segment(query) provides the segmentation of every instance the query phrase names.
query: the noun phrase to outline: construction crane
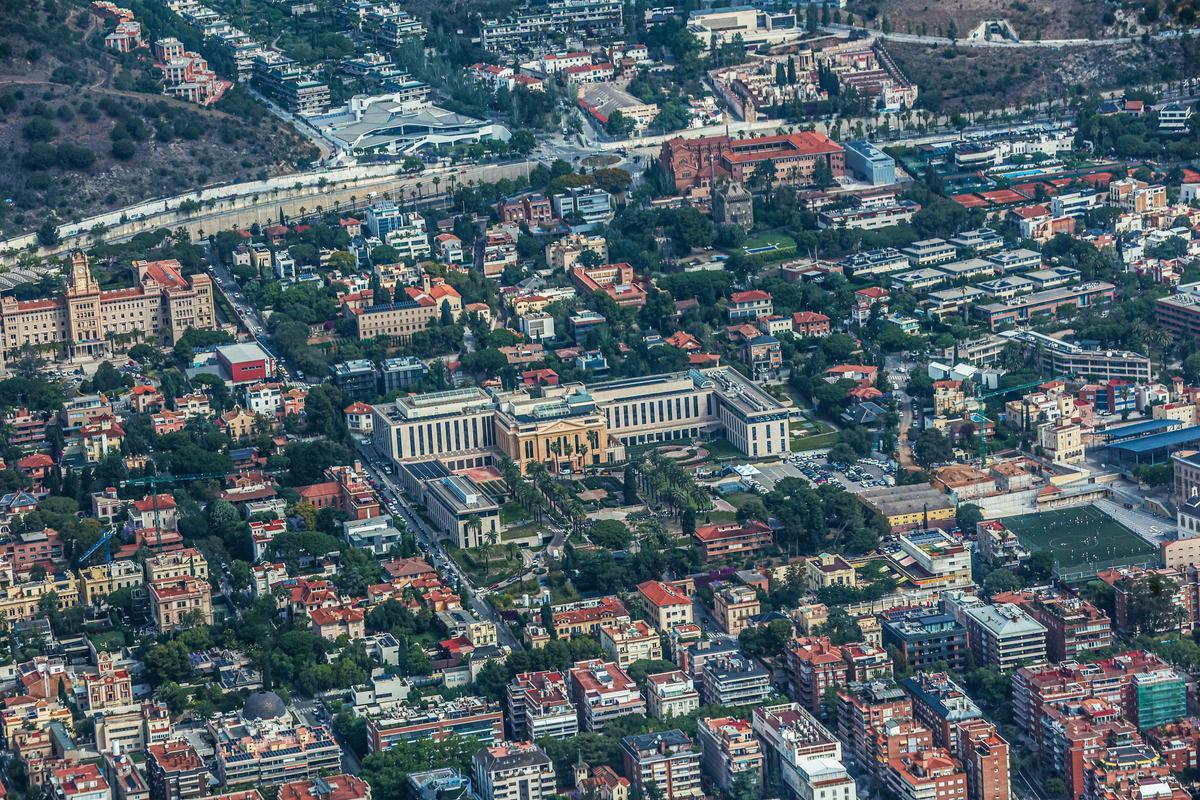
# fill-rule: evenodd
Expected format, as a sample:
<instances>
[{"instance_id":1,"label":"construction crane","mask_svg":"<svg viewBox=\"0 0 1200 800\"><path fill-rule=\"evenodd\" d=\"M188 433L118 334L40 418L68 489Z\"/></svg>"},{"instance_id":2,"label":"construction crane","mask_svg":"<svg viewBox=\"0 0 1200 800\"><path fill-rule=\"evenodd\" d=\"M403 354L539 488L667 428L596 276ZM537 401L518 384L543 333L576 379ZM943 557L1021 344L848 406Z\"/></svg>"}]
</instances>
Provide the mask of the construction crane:
<instances>
[{"instance_id":1,"label":"construction crane","mask_svg":"<svg viewBox=\"0 0 1200 800\"><path fill-rule=\"evenodd\" d=\"M112 560L111 555L111 542L115 537L119 531L119 527L114 525L104 532L101 537L78 558L78 565L82 566L102 547L104 548L106 565L110 564Z\"/></svg>"},{"instance_id":2,"label":"construction crane","mask_svg":"<svg viewBox=\"0 0 1200 800\"><path fill-rule=\"evenodd\" d=\"M156 537L156 548L161 548L161 516L159 506L159 494L158 487L161 485L206 480L223 480L228 477L227 473L202 473L178 475L149 475L144 477L127 479L120 482L121 487L132 486L148 486L151 495L154 514Z\"/></svg>"},{"instance_id":3,"label":"construction crane","mask_svg":"<svg viewBox=\"0 0 1200 800\"><path fill-rule=\"evenodd\" d=\"M976 413L972 415L971 420L977 423L979 432L980 463L981 469L986 467L987 450L986 439L986 417L984 401L990 398L1004 395L1013 392L1038 387L1049 381L1056 380L1052 378L1003 388L984 393L982 385L977 386L975 398L978 407Z\"/></svg>"}]
</instances>

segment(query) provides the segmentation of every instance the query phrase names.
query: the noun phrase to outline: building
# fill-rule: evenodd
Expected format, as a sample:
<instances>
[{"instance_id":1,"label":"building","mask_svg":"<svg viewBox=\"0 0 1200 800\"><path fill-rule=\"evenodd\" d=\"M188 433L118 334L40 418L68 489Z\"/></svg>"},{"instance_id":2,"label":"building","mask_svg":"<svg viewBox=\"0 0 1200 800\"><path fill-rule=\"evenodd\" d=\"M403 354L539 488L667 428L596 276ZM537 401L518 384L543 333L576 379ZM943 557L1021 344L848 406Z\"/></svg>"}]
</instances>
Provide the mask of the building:
<instances>
[{"instance_id":1,"label":"building","mask_svg":"<svg viewBox=\"0 0 1200 800\"><path fill-rule=\"evenodd\" d=\"M644 582L637 587L643 608L647 611L651 622L660 632L667 632L677 625L693 623L693 602L676 584L653 580Z\"/></svg>"},{"instance_id":2,"label":"building","mask_svg":"<svg viewBox=\"0 0 1200 800\"><path fill-rule=\"evenodd\" d=\"M590 226L605 224L611 220L614 212L611 194L597 187L587 186L569 188L566 192L553 195L552 202L555 216L572 224L579 224Z\"/></svg>"},{"instance_id":3,"label":"building","mask_svg":"<svg viewBox=\"0 0 1200 800\"><path fill-rule=\"evenodd\" d=\"M591 660L577 663L569 672L572 699L578 711L580 731L601 733L608 721L631 714L646 714L647 706L636 683L616 663Z\"/></svg>"},{"instance_id":4,"label":"building","mask_svg":"<svg viewBox=\"0 0 1200 800\"><path fill-rule=\"evenodd\" d=\"M920 609L904 609L884 615L882 623L882 640L885 647L894 647L901 655L906 670L921 671L932 669L940 663L944 663L947 669L960 673L966 666L968 651L966 629L951 615L940 611Z\"/></svg>"},{"instance_id":5,"label":"building","mask_svg":"<svg viewBox=\"0 0 1200 800\"><path fill-rule=\"evenodd\" d=\"M1033 331L1017 331L1000 334L1007 341L1017 341L1027 344L1027 351L1036 356L1041 372L1046 375L1067 375L1096 380L1111 381L1121 379L1139 382L1147 382L1152 378L1150 358L1131 351L1087 348Z\"/></svg>"},{"instance_id":6,"label":"building","mask_svg":"<svg viewBox=\"0 0 1200 800\"><path fill-rule=\"evenodd\" d=\"M53 769L50 774L49 783L57 800L111 800L110 785L96 764L77 764Z\"/></svg>"},{"instance_id":7,"label":"building","mask_svg":"<svg viewBox=\"0 0 1200 800\"><path fill-rule=\"evenodd\" d=\"M913 717L933 733L933 741L939 747L946 748L955 747L955 732L961 723L983 718L982 712L959 685L945 673L920 672L899 682L911 698Z\"/></svg>"},{"instance_id":8,"label":"building","mask_svg":"<svg viewBox=\"0 0 1200 800\"><path fill-rule=\"evenodd\" d=\"M326 775L310 780L304 780L283 784L279 789L279 800L371 800L371 790L369 785L358 776L343 774Z\"/></svg>"},{"instance_id":9,"label":"building","mask_svg":"<svg viewBox=\"0 0 1200 800\"><path fill-rule=\"evenodd\" d=\"M681 800L701 797L701 754L693 741L679 729L624 737L621 741L625 774L634 788L641 796L645 796L649 787L655 786L665 800Z\"/></svg>"},{"instance_id":10,"label":"building","mask_svg":"<svg viewBox=\"0 0 1200 800\"><path fill-rule=\"evenodd\" d=\"M875 680L877 681L851 683L837 691L837 737L846 750L847 758L865 766L878 781L881 749L876 735L892 722L909 728L903 723L912 722L912 700L893 680ZM919 735L913 735L917 746L932 747L932 734L926 730L927 742Z\"/></svg>"},{"instance_id":11,"label":"building","mask_svg":"<svg viewBox=\"0 0 1200 800\"><path fill-rule=\"evenodd\" d=\"M260 51L253 62L253 81L256 87L276 101L291 113L321 113L328 109L331 97L328 85L313 78L300 64L278 52Z\"/></svg>"},{"instance_id":12,"label":"building","mask_svg":"<svg viewBox=\"0 0 1200 800\"><path fill-rule=\"evenodd\" d=\"M802 311L804 312L794 312L792 316L792 331L799 338L828 336L831 332L830 318L826 315L818 312Z\"/></svg>"},{"instance_id":13,"label":"building","mask_svg":"<svg viewBox=\"0 0 1200 800\"><path fill-rule=\"evenodd\" d=\"M936 748L888 761L887 786L901 800L967 800L966 776L960 763L943 748Z\"/></svg>"},{"instance_id":14,"label":"building","mask_svg":"<svg viewBox=\"0 0 1200 800\"><path fill-rule=\"evenodd\" d=\"M451 475L426 482L424 496L426 510L438 530L447 536L460 548L475 548L498 537L500 524L499 505L470 478L465 476Z\"/></svg>"},{"instance_id":15,"label":"building","mask_svg":"<svg viewBox=\"0 0 1200 800\"><path fill-rule=\"evenodd\" d=\"M910 529L898 536L899 548L888 554L888 563L914 585L923 588L953 589L971 587L973 583L970 553L963 544L939 528Z\"/></svg>"},{"instance_id":16,"label":"building","mask_svg":"<svg viewBox=\"0 0 1200 800\"><path fill-rule=\"evenodd\" d=\"M748 585L729 584L720 588L713 595L713 615L716 620L729 635L736 636L750 625L750 619L760 614L760 605L756 591Z\"/></svg>"},{"instance_id":17,"label":"building","mask_svg":"<svg viewBox=\"0 0 1200 800\"><path fill-rule=\"evenodd\" d=\"M727 794L732 791L737 781L747 781L756 786L762 785L764 759L759 741L754 735L751 724L743 720L727 717L700 720L697 733L703 774L714 787Z\"/></svg>"},{"instance_id":18,"label":"building","mask_svg":"<svg viewBox=\"0 0 1200 800\"><path fill-rule=\"evenodd\" d=\"M773 534L769 526L756 520L750 520L745 523L726 522L710 525L698 526L693 533L693 543L707 559L736 558L759 552L773 544Z\"/></svg>"},{"instance_id":19,"label":"building","mask_svg":"<svg viewBox=\"0 0 1200 800\"><path fill-rule=\"evenodd\" d=\"M856 800L857 792L854 780L840 762L830 759L812 759L797 765L794 772L795 780L793 791L797 800Z\"/></svg>"},{"instance_id":20,"label":"building","mask_svg":"<svg viewBox=\"0 0 1200 800\"><path fill-rule=\"evenodd\" d=\"M856 587L858 574L851 563L841 556L827 553L822 553L815 557L805 559L803 563L803 580L806 587L811 591L815 592L821 589L835 586Z\"/></svg>"},{"instance_id":21,"label":"building","mask_svg":"<svg viewBox=\"0 0 1200 800\"><path fill-rule=\"evenodd\" d=\"M700 698L691 677L681 670L647 675L645 693L648 703L648 713L653 719L664 720L674 716L684 716L699 708Z\"/></svg>"},{"instance_id":22,"label":"building","mask_svg":"<svg viewBox=\"0 0 1200 800\"><path fill-rule=\"evenodd\" d=\"M1093 281L1070 286L1037 292L1005 302L975 306L975 313L994 331L1009 325L1026 324L1037 317L1055 318L1063 308L1076 309L1091 307L1112 301L1115 296L1115 288L1113 284L1100 281ZM1164 320L1164 303L1179 296L1157 299L1156 313L1160 323L1171 329L1173 317L1169 312Z\"/></svg>"},{"instance_id":23,"label":"building","mask_svg":"<svg viewBox=\"0 0 1200 800\"><path fill-rule=\"evenodd\" d=\"M378 397L377 376L374 364L370 360L358 359L334 364L329 366L334 384L341 390L344 397L351 402L370 402Z\"/></svg>"},{"instance_id":24,"label":"building","mask_svg":"<svg viewBox=\"0 0 1200 800\"><path fill-rule=\"evenodd\" d=\"M864 140L847 142L843 146L845 150L845 169L856 179L875 185L891 185L896 183L896 165L894 159L869 142Z\"/></svg>"},{"instance_id":25,"label":"building","mask_svg":"<svg viewBox=\"0 0 1200 800\"><path fill-rule=\"evenodd\" d=\"M543 737L570 738L576 735L579 729L577 711L570 699L570 690L562 673L558 672L517 673L507 688L508 725L514 739L536 741Z\"/></svg>"},{"instance_id":26,"label":"building","mask_svg":"<svg viewBox=\"0 0 1200 800\"><path fill-rule=\"evenodd\" d=\"M975 596L959 592L949 592L944 596L947 610L967 629L967 641L977 663L989 665L1005 671L1031 663L1040 663L1046 659L1046 628L1014 604L1004 603L989 605Z\"/></svg>"},{"instance_id":27,"label":"building","mask_svg":"<svg viewBox=\"0 0 1200 800\"><path fill-rule=\"evenodd\" d=\"M857 494L857 498L885 518L893 533L931 527L952 527L956 515L954 502L946 493L928 485L910 487L888 487L881 489L870 489Z\"/></svg>"},{"instance_id":28,"label":"building","mask_svg":"<svg viewBox=\"0 0 1200 800\"><path fill-rule=\"evenodd\" d=\"M145 767L149 789L150 800L194 800L208 794L208 770L205 763L191 743L183 738L175 738L164 742L147 745Z\"/></svg>"},{"instance_id":29,"label":"building","mask_svg":"<svg viewBox=\"0 0 1200 800\"><path fill-rule=\"evenodd\" d=\"M192 625L194 620L206 625L212 623L211 589L206 581L187 575L162 579L150 581L148 585L152 614L157 628L161 633Z\"/></svg>"},{"instance_id":30,"label":"building","mask_svg":"<svg viewBox=\"0 0 1200 800\"><path fill-rule=\"evenodd\" d=\"M556 796L556 777L552 761L537 745L530 742L502 742L486 746L477 751L473 759L474 785L481 800L548 800Z\"/></svg>"},{"instance_id":31,"label":"building","mask_svg":"<svg viewBox=\"0 0 1200 800\"><path fill-rule=\"evenodd\" d=\"M623 669L640 660L658 660L662 658L660 634L641 619L627 623L601 626L599 632L600 644L606 655L615 661Z\"/></svg>"},{"instance_id":32,"label":"building","mask_svg":"<svg viewBox=\"0 0 1200 800\"><path fill-rule=\"evenodd\" d=\"M764 701L772 694L770 673L755 660L743 656L726 653L705 660L699 671L704 704L730 707L753 705Z\"/></svg>"},{"instance_id":33,"label":"building","mask_svg":"<svg viewBox=\"0 0 1200 800\"><path fill-rule=\"evenodd\" d=\"M714 136L689 139L675 138L663 143L659 158L659 166L680 193L695 187L712 185L723 179L746 184L758 167L769 160L774 164L777 184L802 186L815 184L822 169L831 181L845 173L844 151L841 145L816 132L800 132L785 135L765 136L747 139L733 139L727 136Z\"/></svg>"},{"instance_id":34,"label":"building","mask_svg":"<svg viewBox=\"0 0 1200 800\"><path fill-rule=\"evenodd\" d=\"M490 395L475 387L401 398L390 404L377 404L372 434L376 449L390 457L397 469L414 457L435 456L453 469L486 465L497 452L506 454L525 470L534 460L545 464L555 473L624 460L624 447L687 438L705 439L721 434L752 459L789 451L788 407L739 373L725 366L587 384L574 383L545 388L537 398L521 390Z\"/></svg>"},{"instance_id":35,"label":"building","mask_svg":"<svg viewBox=\"0 0 1200 800\"><path fill-rule=\"evenodd\" d=\"M503 712L481 697L465 696L450 701L430 702L420 707L408 705L398 706L382 716L369 718L367 724L367 740L369 753L382 752L402 742L414 742L426 739L438 739L453 734L463 737L475 737L485 744L503 740Z\"/></svg>"},{"instance_id":36,"label":"building","mask_svg":"<svg viewBox=\"0 0 1200 800\"><path fill-rule=\"evenodd\" d=\"M547 36L567 30L577 33L594 35L607 32L618 32L624 29L623 5L615 0L552 0L546 4L526 5L509 17L483 20L480 31L480 43L484 49L493 52L510 52L524 45L537 42Z\"/></svg>"},{"instance_id":37,"label":"building","mask_svg":"<svg viewBox=\"0 0 1200 800\"><path fill-rule=\"evenodd\" d=\"M764 758L764 770L768 783L777 780L787 789L792 797L802 797L808 780L803 771L807 765L829 761L840 763L842 756L841 743L816 718L797 703L783 703L767 706L761 706L753 710L751 723L753 732L761 742Z\"/></svg>"},{"instance_id":38,"label":"building","mask_svg":"<svg viewBox=\"0 0 1200 800\"><path fill-rule=\"evenodd\" d=\"M185 279L178 260L133 261L135 287L102 291L90 270L87 255L76 251L72 256L66 291L61 297L23 301L18 301L10 295L0 299L0 328L3 332L3 356L6 360L23 345L28 344L44 348L56 347L69 357L103 357L114 353L114 341L142 339L173 347L189 328L212 330L216 328L212 283L208 275L201 273Z\"/></svg>"},{"instance_id":39,"label":"building","mask_svg":"<svg viewBox=\"0 0 1200 800\"><path fill-rule=\"evenodd\" d=\"M753 198L751 194L740 182L721 183L713 190L712 211L713 220L719 225L732 225L747 231L752 230L754 223Z\"/></svg>"},{"instance_id":40,"label":"building","mask_svg":"<svg viewBox=\"0 0 1200 800\"><path fill-rule=\"evenodd\" d=\"M998 733L994 725L983 720L973 720L959 725L957 729L957 752L967 778L968 800L1008 800L1011 796L1011 780L1008 742Z\"/></svg>"},{"instance_id":41,"label":"building","mask_svg":"<svg viewBox=\"0 0 1200 800\"><path fill-rule=\"evenodd\" d=\"M599 259L597 263L608 263L608 254L606 241L602 236L572 233L547 245L545 252L547 266L553 270L559 270L568 273L580 262L585 252L590 252Z\"/></svg>"},{"instance_id":42,"label":"building","mask_svg":"<svg viewBox=\"0 0 1200 800\"><path fill-rule=\"evenodd\" d=\"M598 598L551 606L552 624L555 638L572 638L576 636L598 634L601 627L608 625L627 624L631 618L623 603L615 596Z\"/></svg>"}]
</instances>

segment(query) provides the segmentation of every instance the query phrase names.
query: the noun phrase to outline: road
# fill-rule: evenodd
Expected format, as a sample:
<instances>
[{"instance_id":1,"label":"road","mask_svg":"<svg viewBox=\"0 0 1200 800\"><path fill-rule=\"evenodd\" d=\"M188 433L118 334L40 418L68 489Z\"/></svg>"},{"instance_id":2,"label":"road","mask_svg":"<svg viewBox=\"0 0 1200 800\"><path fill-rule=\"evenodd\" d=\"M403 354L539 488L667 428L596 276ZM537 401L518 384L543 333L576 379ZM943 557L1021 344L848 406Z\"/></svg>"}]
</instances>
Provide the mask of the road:
<instances>
[{"instance_id":1,"label":"road","mask_svg":"<svg viewBox=\"0 0 1200 800\"><path fill-rule=\"evenodd\" d=\"M359 443L357 447L362 462L369 475L385 489L385 499L392 500L400 512L399 517L415 535L420 543L424 544L433 558L438 571L446 577L458 581L472 609L479 618L491 621L496 627L500 643L516 650L522 649L522 645L512 634L507 624L493 608L484 600L480 590L472 585L468 577L447 554L437 532L433 531L409 504L398 481L383 470L384 460L372 446Z\"/></svg>"},{"instance_id":2,"label":"road","mask_svg":"<svg viewBox=\"0 0 1200 800\"><path fill-rule=\"evenodd\" d=\"M1104 47L1141 42L1141 37L1082 38L1060 39L1022 40L952 38L894 32L884 33L876 31L870 31L874 36L892 41L918 44L939 45L952 45L960 47L1037 48ZM1166 30L1153 33L1150 37L1152 41L1167 41L1200 34L1200 27L1181 30ZM845 25L828 24L820 27L833 30L847 32L856 29Z\"/></svg>"}]
</instances>

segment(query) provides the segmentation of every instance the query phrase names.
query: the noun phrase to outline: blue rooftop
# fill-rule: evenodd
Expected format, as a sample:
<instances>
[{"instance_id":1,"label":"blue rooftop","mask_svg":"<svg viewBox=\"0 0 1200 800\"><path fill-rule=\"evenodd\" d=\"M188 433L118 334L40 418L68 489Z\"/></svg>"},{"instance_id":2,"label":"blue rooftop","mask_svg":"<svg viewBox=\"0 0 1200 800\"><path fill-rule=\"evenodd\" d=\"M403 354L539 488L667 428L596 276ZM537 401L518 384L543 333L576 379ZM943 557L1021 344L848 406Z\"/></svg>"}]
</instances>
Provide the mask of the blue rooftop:
<instances>
[{"instance_id":1,"label":"blue rooftop","mask_svg":"<svg viewBox=\"0 0 1200 800\"><path fill-rule=\"evenodd\" d=\"M1150 433L1156 433L1173 429L1182 425L1178 421L1167 419L1153 419L1118 427L1105 432L1104 437L1109 442L1120 441Z\"/></svg>"},{"instance_id":2,"label":"blue rooftop","mask_svg":"<svg viewBox=\"0 0 1200 800\"><path fill-rule=\"evenodd\" d=\"M1200 440L1200 426L1191 426L1180 429L1146 436L1130 441L1123 441L1104 445L1108 449L1133 454L1140 454Z\"/></svg>"}]
</instances>

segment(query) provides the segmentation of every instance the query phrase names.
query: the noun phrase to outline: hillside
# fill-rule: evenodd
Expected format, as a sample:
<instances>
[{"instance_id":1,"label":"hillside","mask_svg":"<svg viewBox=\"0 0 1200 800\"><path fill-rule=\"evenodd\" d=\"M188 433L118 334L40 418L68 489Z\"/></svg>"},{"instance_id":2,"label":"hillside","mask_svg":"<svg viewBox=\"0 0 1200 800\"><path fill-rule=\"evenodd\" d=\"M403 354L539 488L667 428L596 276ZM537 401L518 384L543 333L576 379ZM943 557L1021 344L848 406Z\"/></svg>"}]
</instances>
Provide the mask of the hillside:
<instances>
[{"instance_id":1,"label":"hillside","mask_svg":"<svg viewBox=\"0 0 1200 800\"><path fill-rule=\"evenodd\" d=\"M103 39L114 23L91 14L83 0L0 0L0 12L6 20L0 35L0 236L38 228L51 214L65 222L143 199L173 194L210 183L251 179L293 171L313 157L316 151L237 86L211 109L160 95L149 50L124 55L104 49ZM141 17L147 39L178 32L159 30L161 20Z\"/></svg>"}]
</instances>

